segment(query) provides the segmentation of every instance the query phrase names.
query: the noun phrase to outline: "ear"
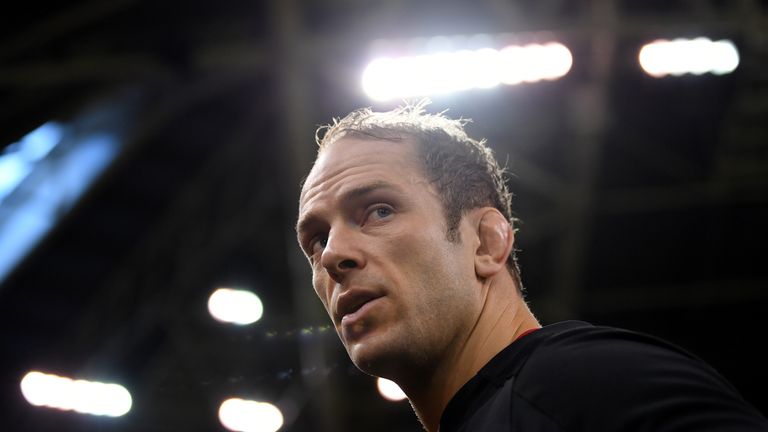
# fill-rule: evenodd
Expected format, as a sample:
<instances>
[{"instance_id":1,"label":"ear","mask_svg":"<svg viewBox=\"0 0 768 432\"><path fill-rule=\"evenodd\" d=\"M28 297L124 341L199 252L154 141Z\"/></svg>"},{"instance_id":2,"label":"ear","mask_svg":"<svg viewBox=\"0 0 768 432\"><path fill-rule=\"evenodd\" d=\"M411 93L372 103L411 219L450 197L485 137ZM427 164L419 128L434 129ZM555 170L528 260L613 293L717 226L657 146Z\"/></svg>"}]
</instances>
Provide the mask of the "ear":
<instances>
[{"instance_id":1,"label":"ear","mask_svg":"<svg viewBox=\"0 0 768 432\"><path fill-rule=\"evenodd\" d=\"M506 263L514 245L514 232L512 226L500 212L494 208L483 208L479 218L477 228L478 232L479 244L475 254L475 269L477 276L484 278L493 276L506 268Z\"/></svg>"}]
</instances>

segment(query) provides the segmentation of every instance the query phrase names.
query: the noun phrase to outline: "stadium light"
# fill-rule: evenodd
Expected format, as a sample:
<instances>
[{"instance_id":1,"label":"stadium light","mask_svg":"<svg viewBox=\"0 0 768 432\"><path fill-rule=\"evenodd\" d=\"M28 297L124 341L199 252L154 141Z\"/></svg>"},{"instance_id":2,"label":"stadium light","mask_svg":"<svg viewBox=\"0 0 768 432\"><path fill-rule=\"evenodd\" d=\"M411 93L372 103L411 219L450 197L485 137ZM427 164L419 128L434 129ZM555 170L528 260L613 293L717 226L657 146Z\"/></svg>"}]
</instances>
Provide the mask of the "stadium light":
<instances>
[{"instance_id":1,"label":"stadium light","mask_svg":"<svg viewBox=\"0 0 768 432\"><path fill-rule=\"evenodd\" d=\"M57 122L48 122L30 132L18 141L7 145L0 153L0 234L0 280L4 279L67 212L87 190L90 185L117 155L122 144L116 133L108 132L85 131Z\"/></svg>"},{"instance_id":2,"label":"stadium light","mask_svg":"<svg viewBox=\"0 0 768 432\"><path fill-rule=\"evenodd\" d=\"M220 421L227 429L239 432L274 432L278 430L282 427L284 420L281 411L275 406L265 402L261 402L236 398L231 398L226 400L221 404L218 412Z\"/></svg>"},{"instance_id":3,"label":"stadium light","mask_svg":"<svg viewBox=\"0 0 768 432\"><path fill-rule=\"evenodd\" d=\"M117 417L126 414L132 406L132 399L130 393L121 385L73 379L35 371L31 371L25 375L21 381L20 385L23 396L31 404L35 406L44 406L66 411L74 411L87 414Z\"/></svg>"},{"instance_id":4,"label":"stadium light","mask_svg":"<svg viewBox=\"0 0 768 432\"><path fill-rule=\"evenodd\" d=\"M523 46L509 46L499 50L487 48L392 58L379 58L372 61L363 72L362 81L363 90L371 98L377 100L386 100L405 97L441 94L476 88L491 88L500 84L513 85L544 80L554 80L566 75L572 65L572 54L563 44L552 42L544 44L534 44Z\"/></svg>"},{"instance_id":5,"label":"stadium light","mask_svg":"<svg viewBox=\"0 0 768 432\"><path fill-rule=\"evenodd\" d=\"M241 325L246 325L251 324L257 321L262 317L263 311L263 306L261 301L258 296L250 291L226 288L220 288L210 295L208 302L208 308L210 313L216 320Z\"/></svg>"},{"instance_id":6,"label":"stadium light","mask_svg":"<svg viewBox=\"0 0 768 432\"><path fill-rule=\"evenodd\" d=\"M379 392L381 396L388 400L397 402L403 400L407 397L400 387L394 382L390 380L379 377L377 380L377 387Z\"/></svg>"},{"instance_id":7,"label":"stadium light","mask_svg":"<svg viewBox=\"0 0 768 432\"><path fill-rule=\"evenodd\" d=\"M643 70L648 74L657 78L669 75L678 76L688 73L697 75L708 73L719 75L730 73L735 70L739 63L739 56L738 51L732 42L728 40L712 41L706 38L697 38L690 40L685 39L665 40L658 40L643 46L639 53L638 59Z\"/></svg>"}]
</instances>

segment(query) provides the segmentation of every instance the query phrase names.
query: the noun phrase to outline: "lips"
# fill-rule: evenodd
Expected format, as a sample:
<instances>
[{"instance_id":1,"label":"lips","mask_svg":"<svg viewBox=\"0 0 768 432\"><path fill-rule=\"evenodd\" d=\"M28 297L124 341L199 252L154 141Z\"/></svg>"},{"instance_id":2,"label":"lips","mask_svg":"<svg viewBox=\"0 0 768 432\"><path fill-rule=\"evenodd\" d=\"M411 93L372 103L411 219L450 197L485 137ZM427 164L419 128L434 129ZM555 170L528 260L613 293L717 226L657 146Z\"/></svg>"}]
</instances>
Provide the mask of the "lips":
<instances>
[{"instance_id":1,"label":"lips","mask_svg":"<svg viewBox=\"0 0 768 432\"><path fill-rule=\"evenodd\" d=\"M336 310L334 316L337 322L341 322L344 317L348 315L353 314L361 308L367 303L383 296L382 295L360 290L351 289L339 295L336 304Z\"/></svg>"}]
</instances>

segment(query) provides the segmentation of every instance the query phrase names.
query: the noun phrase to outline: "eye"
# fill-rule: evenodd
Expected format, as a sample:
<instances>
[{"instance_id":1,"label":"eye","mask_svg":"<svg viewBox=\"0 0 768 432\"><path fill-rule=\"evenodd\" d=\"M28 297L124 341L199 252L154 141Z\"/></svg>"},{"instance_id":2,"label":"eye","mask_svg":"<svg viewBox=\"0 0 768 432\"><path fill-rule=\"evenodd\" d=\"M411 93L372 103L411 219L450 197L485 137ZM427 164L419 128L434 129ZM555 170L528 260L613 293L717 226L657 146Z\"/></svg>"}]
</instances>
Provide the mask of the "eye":
<instances>
[{"instance_id":1,"label":"eye","mask_svg":"<svg viewBox=\"0 0 768 432\"><path fill-rule=\"evenodd\" d=\"M384 205L381 205L374 208L372 212L369 213L369 218L373 220L380 220L385 219L392 215L394 212L392 208Z\"/></svg>"},{"instance_id":2,"label":"eye","mask_svg":"<svg viewBox=\"0 0 768 432\"><path fill-rule=\"evenodd\" d=\"M326 247L328 238L327 239L327 235L323 235L317 237L311 241L310 246L310 252L312 256L313 256L321 252Z\"/></svg>"}]
</instances>

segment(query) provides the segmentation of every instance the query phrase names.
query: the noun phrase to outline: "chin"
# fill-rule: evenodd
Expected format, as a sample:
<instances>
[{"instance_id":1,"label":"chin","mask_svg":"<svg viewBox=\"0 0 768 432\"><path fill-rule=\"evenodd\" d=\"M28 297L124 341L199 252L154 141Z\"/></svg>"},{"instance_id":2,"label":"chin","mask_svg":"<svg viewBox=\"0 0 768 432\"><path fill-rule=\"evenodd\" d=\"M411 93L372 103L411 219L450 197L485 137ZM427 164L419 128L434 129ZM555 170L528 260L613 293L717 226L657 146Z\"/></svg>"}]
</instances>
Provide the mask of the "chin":
<instances>
[{"instance_id":1,"label":"chin","mask_svg":"<svg viewBox=\"0 0 768 432\"><path fill-rule=\"evenodd\" d=\"M367 340L359 343L347 349L348 355L355 366L364 373L374 376L382 377L391 379L396 373L398 366L402 361L404 353L398 351L391 341L377 340Z\"/></svg>"},{"instance_id":2,"label":"chin","mask_svg":"<svg viewBox=\"0 0 768 432\"><path fill-rule=\"evenodd\" d=\"M368 344L356 344L353 348L347 350L350 359L357 368L363 372L370 375L379 376L379 367L382 362L377 352L369 346L360 346Z\"/></svg>"}]
</instances>

